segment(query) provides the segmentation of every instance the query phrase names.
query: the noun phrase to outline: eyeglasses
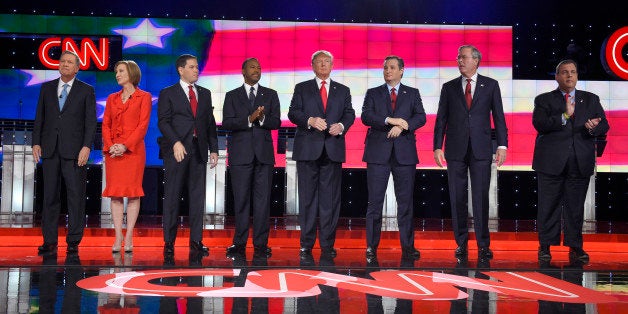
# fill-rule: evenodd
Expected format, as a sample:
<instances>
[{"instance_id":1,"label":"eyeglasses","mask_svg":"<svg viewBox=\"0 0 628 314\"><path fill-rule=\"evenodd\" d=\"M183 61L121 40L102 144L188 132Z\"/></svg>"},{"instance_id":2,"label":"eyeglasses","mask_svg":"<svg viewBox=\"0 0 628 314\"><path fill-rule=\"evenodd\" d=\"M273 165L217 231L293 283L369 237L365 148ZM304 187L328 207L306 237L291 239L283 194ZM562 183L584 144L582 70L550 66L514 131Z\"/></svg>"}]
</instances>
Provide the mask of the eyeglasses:
<instances>
[{"instance_id":1,"label":"eyeglasses","mask_svg":"<svg viewBox=\"0 0 628 314\"><path fill-rule=\"evenodd\" d=\"M458 55L456 59L457 60L466 59L473 58L472 56Z\"/></svg>"}]
</instances>

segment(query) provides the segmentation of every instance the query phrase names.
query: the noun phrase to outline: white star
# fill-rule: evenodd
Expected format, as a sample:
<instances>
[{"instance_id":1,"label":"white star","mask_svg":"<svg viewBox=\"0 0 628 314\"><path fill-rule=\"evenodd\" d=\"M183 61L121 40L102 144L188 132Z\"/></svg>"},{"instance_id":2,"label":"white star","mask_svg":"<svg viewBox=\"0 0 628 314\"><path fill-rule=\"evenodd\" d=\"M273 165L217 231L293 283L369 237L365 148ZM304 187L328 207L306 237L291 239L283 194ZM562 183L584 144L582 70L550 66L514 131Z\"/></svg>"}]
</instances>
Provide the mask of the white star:
<instances>
[{"instance_id":1,"label":"white star","mask_svg":"<svg viewBox=\"0 0 628 314\"><path fill-rule=\"evenodd\" d=\"M111 31L125 36L125 42L122 49L133 47L139 45L148 45L160 48L164 47L162 36L168 35L176 30L176 28L164 27L158 27L147 18L133 28L121 29L114 29Z\"/></svg>"},{"instance_id":2,"label":"white star","mask_svg":"<svg viewBox=\"0 0 628 314\"><path fill-rule=\"evenodd\" d=\"M59 77L59 74L58 70L20 70L28 75L29 75L28 81L25 86L28 86L37 85L49 80Z\"/></svg>"}]
</instances>

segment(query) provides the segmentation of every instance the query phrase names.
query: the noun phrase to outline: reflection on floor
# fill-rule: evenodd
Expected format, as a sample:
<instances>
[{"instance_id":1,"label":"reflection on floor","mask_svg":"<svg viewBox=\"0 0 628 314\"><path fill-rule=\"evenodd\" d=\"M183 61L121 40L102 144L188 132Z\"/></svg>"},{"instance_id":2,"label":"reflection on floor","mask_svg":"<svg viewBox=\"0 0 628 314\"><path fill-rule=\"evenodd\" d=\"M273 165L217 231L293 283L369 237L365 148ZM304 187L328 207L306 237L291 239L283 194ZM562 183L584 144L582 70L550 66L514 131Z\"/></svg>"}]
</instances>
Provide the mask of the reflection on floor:
<instances>
[{"instance_id":1,"label":"reflection on floor","mask_svg":"<svg viewBox=\"0 0 628 314\"><path fill-rule=\"evenodd\" d=\"M311 256L299 256L298 231L294 219L283 218L271 220L271 257L254 256L252 247L248 247L245 256L226 256L225 251L233 235L233 221L221 218L207 219L203 242L211 248L209 256L189 255L187 222L182 221L173 258L164 258L162 235L159 218L143 217L135 232L133 253L111 254L114 234L107 221L89 220L78 254L65 254L64 229L60 228L59 248L56 254L37 255L37 247L42 241L38 224L5 222L0 231L0 313L58 312L73 313L194 313L228 312L245 313L339 312L344 313L374 312L420 313L619 313L628 311L628 234L625 224L593 224L585 237L585 248L592 260L586 265L569 260L567 248L552 247L552 262L541 265L537 262L537 240L533 222L494 221L491 246L495 255L493 260L478 260L474 241L469 241L469 260L456 260L453 255L455 247L449 221L433 220L416 220L415 246L421 251L421 258L415 261L403 259L394 225L390 222L384 232L376 260L365 259L364 219L344 219L340 221L336 244L338 254L335 259L324 255L316 248Z\"/></svg>"}]
</instances>

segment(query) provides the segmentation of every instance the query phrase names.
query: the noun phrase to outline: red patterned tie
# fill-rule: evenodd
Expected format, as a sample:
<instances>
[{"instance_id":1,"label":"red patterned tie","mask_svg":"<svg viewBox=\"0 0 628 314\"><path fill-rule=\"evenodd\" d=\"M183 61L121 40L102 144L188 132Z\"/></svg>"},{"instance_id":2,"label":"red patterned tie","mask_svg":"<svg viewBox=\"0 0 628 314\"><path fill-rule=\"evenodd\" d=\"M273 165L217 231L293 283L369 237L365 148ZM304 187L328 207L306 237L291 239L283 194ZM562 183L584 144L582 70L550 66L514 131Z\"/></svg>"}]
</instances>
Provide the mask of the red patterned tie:
<instances>
[{"instance_id":1,"label":"red patterned tie","mask_svg":"<svg viewBox=\"0 0 628 314\"><path fill-rule=\"evenodd\" d=\"M470 109L472 101L471 88L471 79L466 79L467 82L465 90L465 97L467 105L468 108Z\"/></svg>"},{"instance_id":2,"label":"red patterned tie","mask_svg":"<svg viewBox=\"0 0 628 314\"><path fill-rule=\"evenodd\" d=\"M396 104L397 96L396 91L394 87L391 90L391 95L390 93L391 101L391 106L393 111L395 110L396 106Z\"/></svg>"},{"instance_id":3,"label":"red patterned tie","mask_svg":"<svg viewBox=\"0 0 628 314\"><path fill-rule=\"evenodd\" d=\"M196 115L198 103L194 90L192 85L189 85L189 96L191 107L192 112L195 118Z\"/></svg>"},{"instance_id":4,"label":"red patterned tie","mask_svg":"<svg viewBox=\"0 0 628 314\"><path fill-rule=\"evenodd\" d=\"M324 112L326 112L327 98L328 98L327 93L326 86L325 88L326 81L322 81L321 84L320 93L322 100Z\"/></svg>"},{"instance_id":5,"label":"red patterned tie","mask_svg":"<svg viewBox=\"0 0 628 314\"><path fill-rule=\"evenodd\" d=\"M198 104L197 98L192 85L189 85L189 95L191 107L192 112L194 117L196 117L197 110ZM197 131L195 127L194 132L194 136L197 136Z\"/></svg>"},{"instance_id":6,"label":"red patterned tie","mask_svg":"<svg viewBox=\"0 0 628 314\"><path fill-rule=\"evenodd\" d=\"M570 104L570 94L568 93L566 93L565 96L566 105ZM573 117L573 114L570 116Z\"/></svg>"}]
</instances>

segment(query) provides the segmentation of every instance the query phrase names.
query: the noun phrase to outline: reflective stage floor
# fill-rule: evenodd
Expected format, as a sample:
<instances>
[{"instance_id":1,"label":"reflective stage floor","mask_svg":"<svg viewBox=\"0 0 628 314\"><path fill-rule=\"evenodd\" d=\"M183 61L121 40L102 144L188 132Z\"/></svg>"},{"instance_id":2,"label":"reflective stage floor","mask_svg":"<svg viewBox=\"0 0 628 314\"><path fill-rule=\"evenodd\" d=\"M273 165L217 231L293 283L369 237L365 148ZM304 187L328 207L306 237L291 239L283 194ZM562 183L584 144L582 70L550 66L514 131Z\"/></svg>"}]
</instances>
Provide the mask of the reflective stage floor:
<instances>
[{"instance_id":1,"label":"reflective stage floor","mask_svg":"<svg viewBox=\"0 0 628 314\"><path fill-rule=\"evenodd\" d=\"M208 257L191 254L187 245L189 233L186 220L182 220L173 258L164 258L160 217L141 217L135 232L133 253L112 254L114 231L106 220L90 218L78 254L66 254L65 230L61 228L57 254L38 255L37 247L42 241L39 225L0 219L0 313L293 313L362 313L628 313L628 235L626 224L595 223L587 226L584 249L590 254L590 262L586 264L569 261L567 247L552 247L552 262L543 264L537 262L537 240L533 221L494 221L491 246L494 252L493 260L478 260L474 240L469 241L469 257L467 261L454 259L455 244L448 220L416 220L415 246L421 251L421 257L417 261L402 259L394 220L385 222L389 231L383 232L377 260L365 259L364 219L340 219L336 242L337 257L322 256L320 250L315 248L311 257L299 257L299 234L295 218L272 219L269 245L272 249L272 257L254 256L252 247L248 247L245 256L227 257L225 251L233 236L233 221L219 217L206 219L203 242L211 249Z\"/></svg>"}]
</instances>

